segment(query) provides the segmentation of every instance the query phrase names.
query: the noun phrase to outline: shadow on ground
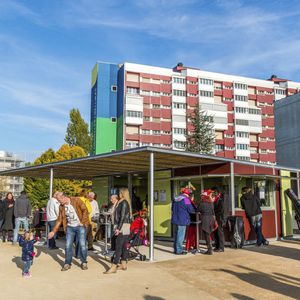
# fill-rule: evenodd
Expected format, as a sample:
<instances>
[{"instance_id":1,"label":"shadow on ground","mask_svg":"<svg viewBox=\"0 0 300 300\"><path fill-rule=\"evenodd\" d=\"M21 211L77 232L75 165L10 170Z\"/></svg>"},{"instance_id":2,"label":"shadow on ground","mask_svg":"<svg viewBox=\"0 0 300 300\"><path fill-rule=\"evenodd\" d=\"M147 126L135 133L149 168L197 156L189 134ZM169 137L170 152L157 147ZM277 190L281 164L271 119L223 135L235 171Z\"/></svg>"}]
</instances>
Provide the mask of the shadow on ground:
<instances>
[{"instance_id":1,"label":"shadow on ground","mask_svg":"<svg viewBox=\"0 0 300 300\"><path fill-rule=\"evenodd\" d=\"M268 274L245 266L239 265L234 265L243 271L239 272L233 270L225 269L216 269L215 271L223 272L234 276L243 281L253 285L255 287L257 287L280 294L284 296L293 297L291 298L299 299L300 291L300 286L299 279L291 276L287 276L284 274L276 273L272 274ZM242 298L242 297L248 297L243 295L235 294L241 297L236 299L253 299L251 298Z\"/></svg>"}]
</instances>

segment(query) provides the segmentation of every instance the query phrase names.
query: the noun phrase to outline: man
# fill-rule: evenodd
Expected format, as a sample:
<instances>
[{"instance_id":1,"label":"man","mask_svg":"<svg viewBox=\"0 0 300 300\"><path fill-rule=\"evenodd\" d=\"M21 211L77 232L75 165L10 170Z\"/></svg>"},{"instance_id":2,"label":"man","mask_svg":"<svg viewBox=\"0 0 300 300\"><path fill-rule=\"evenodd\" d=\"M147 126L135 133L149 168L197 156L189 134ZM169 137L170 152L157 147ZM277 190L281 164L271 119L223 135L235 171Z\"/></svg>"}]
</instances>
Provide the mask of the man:
<instances>
[{"instance_id":1,"label":"man","mask_svg":"<svg viewBox=\"0 0 300 300\"><path fill-rule=\"evenodd\" d=\"M92 251L94 250L93 245L93 232L96 231L98 221L100 212L99 209L98 203L95 199L95 195L96 196L94 192L90 192L88 193L88 197L91 207L92 211L91 212L91 224L89 227L87 235L88 245L88 250Z\"/></svg>"},{"instance_id":2,"label":"man","mask_svg":"<svg viewBox=\"0 0 300 300\"><path fill-rule=\"evenodd\" d=\"M214 251L217 252L224 252L224 241L225 243L223 225L225 223L224 214L224 200L222 195L219 191L217 187L212 187L211 189L214 199L214 210L216 219L218 226L214 233L215 242L215 246Z\"/></svg>"},{"instance_id":3,"label":"man","mask_svg":"<svg viewBox=\"0 0 300 300\"><path fill-rule=\"evenodd\" d=\"M190 223L190 214L196 212L189 198L192 192L190 188L184 188L181 194L172 201L172 217L171 221L174 226L175 232L174 249L174 253L178 255L183 255L188 253L183 250L183 245L186 229L186 228Z\"/></svg>"},{"instance_id":4,"label":"man","mask_svg":"<svg viewBox=\"0 0 300 300\"><path fill-rule=\"evenodd\" d=\"M249 187L243 187L242 189L241 204L242 208L244 209L249 222L253 227L256 233L257 237L257 246L266 245L270 244L269 243L264 237L262 231L262 213L260 199L259 201L258 197L253 194L252 195L251 188Z\"/></svg>"},{"instance_id":5,"label":"man","mask_svg":"<svg viewBox=\"0 0 300 300\"><path fill-rule=\"evenodd\" d=\"M58 192L55 192L51 198L49 199L47 204L46 211L48 226L49 231L50 233L53 229L55 225L58 218L59 212L59 208L60 204L56 198ZM53 250L58 248L56 245L56 234L53 238L48 241L48 245L49 249Z\"/></svg>"},{"instance_id":6,"label":"man","mask_svg":"<svg viewBox=\"0 0 300 300\"><path fill-rule=\"evenodd\" d=\"M31 214L31 204L27 196L25 191L22 191L20 196L16 199L14 207L15 225L13 241L13 244L17 244L19 229L22 222L25 231L29 231L29 218Z\"/></svg>"},{"instance_id":7,"label":"man","mask_svg":"<svg viewBox=\"0 0 300 300\"><path fill-rule=\"evenodd\" d=\"M82 270L87 270L87 258L86 235L86 230L90 223L89 222L88 212L85 204L77 197L69 197L65 196L61 191L56 194L56 198L60 204L58 218L54 227L52 231L48 235L48 239L52 239L59 228L62 224L66 235L65 263L61 271L68 271L71 267L73 252L73 247L74 237L78 241L80 252L81 266Z\"/></svg>"}]
</instances>

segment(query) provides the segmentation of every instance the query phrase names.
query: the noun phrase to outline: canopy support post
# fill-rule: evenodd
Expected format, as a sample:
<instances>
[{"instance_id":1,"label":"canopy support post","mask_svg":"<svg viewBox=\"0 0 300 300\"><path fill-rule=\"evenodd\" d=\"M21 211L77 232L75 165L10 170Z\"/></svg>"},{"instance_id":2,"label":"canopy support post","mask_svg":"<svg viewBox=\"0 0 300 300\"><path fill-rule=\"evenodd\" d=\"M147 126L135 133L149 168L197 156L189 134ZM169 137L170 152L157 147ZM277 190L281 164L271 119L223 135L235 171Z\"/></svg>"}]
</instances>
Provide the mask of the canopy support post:
<instances>
[{"instance_id":1,"label":"canopy support post","mask_svg":"<svg viewBox=\"0 0 300 300\"><path fill-rule=\"evenodd\" d=\"M230 188L231 202L231 206L232 216L236 215L235 214L235 190L234 173L234 163L232 162L230 162Z\"/></svg>"},{"instance_id":2,"label":"canopy support post","mask_svg":"<svg viewBox=\"0 0 300 300\"><path fill-rule=\"evenodd\" d=\"M150 199L150 238L149 257L150 262L153 262L154 260L154 154L152 151L150 154L149 174L150 178L149 183L150 181L150 189L149 193Z\"/></svg>"},{"instance_id":3,"label":"canopy support post","mask_svg":"<svg viewBox=\"0 0 300 300\"><path fill-rule=\"evenodd\" d=\"M52 197L53 193L53 168L50 168L50 178L49 195L49 201ZM46 219L46 220L46 240L47 247L49 247L48 232L49 234L48 219Z\"/></svg>"}]
</instances>

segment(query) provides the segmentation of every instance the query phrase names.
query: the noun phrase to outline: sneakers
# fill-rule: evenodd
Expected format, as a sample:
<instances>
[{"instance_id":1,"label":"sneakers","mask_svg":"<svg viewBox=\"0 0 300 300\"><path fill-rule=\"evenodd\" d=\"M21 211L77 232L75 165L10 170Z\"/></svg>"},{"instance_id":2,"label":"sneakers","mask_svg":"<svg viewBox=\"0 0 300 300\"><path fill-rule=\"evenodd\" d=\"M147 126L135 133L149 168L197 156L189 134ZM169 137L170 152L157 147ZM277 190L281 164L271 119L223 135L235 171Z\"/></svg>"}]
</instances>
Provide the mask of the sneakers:
<instances>
[{"instance_id":1,"label":"sneakers","mask_svg":"<svg viewBox=\"0 0 300 300\"><path fill-rule=\"evenodd\" d=\"M218 248L213 249L214 252L224 252L224 249Z\"/></svg>"},{"instance_id":2,"label":"sneakers","mask_svg":"<svg viewBox=\"0 0 300 300\"><path fill-rule=\"evenodd\" d=\"M71 265L67 264L66 264L62 267L61 271L68 271L71 267Z\"/></svg>"},{"instance_id":3,"label":"sneakers","mask_svg":"<svg viewBox=\"0 0 300 300\"><path fill-rule=\"evenodd\" d=\"M23 273L22 277L23 275L23 278L30 278L31 276L30 272L26 272L28 273Z\"/></svg>"},{"instance_id":4,"label":"sneakers","mask_svg":"<svg viewBox=\"0 0 300 300\"><path fill-rule=\"evenodd\" d=\"M82 263L81 266L82 271L83 270L87 270L88 268L87 263Z\"/></svg>"}]
</instances>

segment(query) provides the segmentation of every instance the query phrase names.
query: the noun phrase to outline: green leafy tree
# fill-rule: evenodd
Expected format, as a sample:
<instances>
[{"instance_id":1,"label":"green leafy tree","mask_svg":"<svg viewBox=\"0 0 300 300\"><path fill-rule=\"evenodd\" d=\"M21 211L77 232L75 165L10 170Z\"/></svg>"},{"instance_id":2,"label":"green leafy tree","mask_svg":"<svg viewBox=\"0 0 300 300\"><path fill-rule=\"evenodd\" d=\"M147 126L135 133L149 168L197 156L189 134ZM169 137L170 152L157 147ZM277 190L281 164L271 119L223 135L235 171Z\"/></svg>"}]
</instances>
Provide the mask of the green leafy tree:
<instances>
[{"instance_id":1,"label":"green leafy tree","mask_svg":"<svg viewBox=\"0 0 300 300\"><path fill-rule=\"evenodd\" d=\"M213 121L211 116L207 115L207 111L201 110L201 106L198 104L195 108L193 112L189 115L190 121L191 119L192 128L191 132L186 135L187 140L186 143L186 151L199 153L204 154L212 154L213 150L215 144L214 127Z\"/></svg>"},{"instance_id":2,"label":"green leafy tree","mask_svg":"<svg viewBox=\"0 0 300 300\"><path fill-rule=\"evenodd\" d=\"M84 120L81 115L79 110L74 108L70 111L70 121L67 127L67 130L65 138L65 142L70 146L79 146L85 150L86 154L90 153L90 152L92 148L92 139L89 133L88 125Z\"/></svg>"},{"instance_id":3,"label":"green leafy tree","mask_svg":"<svg viewBox=\"0 0 300 300\"><path fill-rule=\"evenodd\" d=\"M39 178L24 178L24 188L31 201L33 207L38 208L45 207L49 198L49 192L50 184L49 179ZM40 157L36 159L33 165L37 165L59 161L73 159L86 156L85 150L78 146L71 146L64 144L56 152L51 148L44 152ZM54 179L53 184L53 191L57 190L61 191L70 196L75 196L81 191L83 187L90 185L90 181L70 180L58 179Z\"/></svg>"}]
</instances>

